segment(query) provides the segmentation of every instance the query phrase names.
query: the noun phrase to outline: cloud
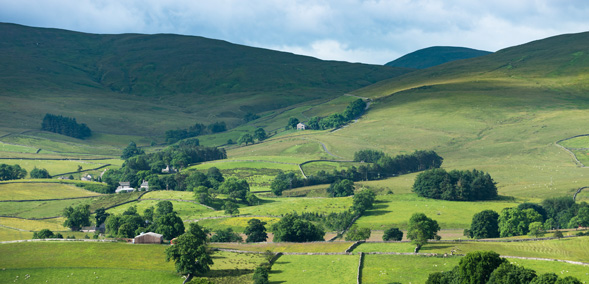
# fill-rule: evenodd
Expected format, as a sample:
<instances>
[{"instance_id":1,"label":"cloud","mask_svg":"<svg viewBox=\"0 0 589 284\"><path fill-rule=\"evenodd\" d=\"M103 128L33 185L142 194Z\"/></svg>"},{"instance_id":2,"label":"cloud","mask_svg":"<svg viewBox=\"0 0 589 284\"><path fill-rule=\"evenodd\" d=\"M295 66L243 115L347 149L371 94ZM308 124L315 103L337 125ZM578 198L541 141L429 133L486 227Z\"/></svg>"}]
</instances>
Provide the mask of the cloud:
<instances>
[{"instance_id":1,"label":"cloud","mask_svg":"<svg viewBox=\"0 0 589 284\"><path fill-rule=\"evenodd\" d=\"M304 0L218 0L214 1L170 0L0 0L0 21L36 26L61 28L92 33L172 33L196 35L225 40L236 43L276 49L309 55L324 59L383 64L400 56L418 49L436 45L447 45L471 47L491 51L554 35L589 30L589 0L508 0L482 1L460 0L327 0L320 1Z\"/></svg>"}]
</instances>

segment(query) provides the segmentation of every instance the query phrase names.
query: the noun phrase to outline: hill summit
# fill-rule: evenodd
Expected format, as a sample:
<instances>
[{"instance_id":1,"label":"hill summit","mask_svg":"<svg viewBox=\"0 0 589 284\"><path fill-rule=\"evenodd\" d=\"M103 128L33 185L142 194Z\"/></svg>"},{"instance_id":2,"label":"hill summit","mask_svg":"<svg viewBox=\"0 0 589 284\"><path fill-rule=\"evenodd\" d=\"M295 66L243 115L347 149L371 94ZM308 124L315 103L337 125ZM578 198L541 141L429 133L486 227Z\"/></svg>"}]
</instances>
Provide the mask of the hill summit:
<instances>
[{"instance_id":1,"label":"hill summit","mask_svg":"<svg viewBox=\"0 0 589 284\"><path fill-rule=\"evenodd\" d=\"M395 60L385 64L387 66L419 69L423 69L439 65L456 60L467 59L486 55L492 52L485 51L462 47L440 46L435 46L418 50L414 52L405 55Z\"/></svg>"}]
</instances>

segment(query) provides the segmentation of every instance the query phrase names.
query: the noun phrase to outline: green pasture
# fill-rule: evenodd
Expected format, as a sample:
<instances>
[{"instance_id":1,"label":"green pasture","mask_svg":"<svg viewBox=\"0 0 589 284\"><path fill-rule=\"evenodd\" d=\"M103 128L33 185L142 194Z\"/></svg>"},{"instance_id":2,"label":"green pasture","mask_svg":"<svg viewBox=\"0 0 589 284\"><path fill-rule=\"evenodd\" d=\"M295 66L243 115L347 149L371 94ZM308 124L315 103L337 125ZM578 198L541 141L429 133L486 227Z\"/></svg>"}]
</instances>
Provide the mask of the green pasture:
<instances>
[{"instance_id":1,"label":"green pasture","mask_svg":"<svg viewBox=\"0 0 589 284\"><path fill-rule=\"evenodd\" d=\"M50 175L55 176L67 173L77 172L78 166L82 166L82 170L92 169L100 167L108 163L101 160L94 161L74 160L18 160L13 163L19 165L26 170L29 174L35 167L40 169L44 168L48 171ZM12 160L7 163L10 164Z\"/></svg>"},{"instance_id":2,"label":"green pasture","mask_svg":"<svg viewBox=\"0 0 589 284\"><path fill-rule=\"evenodd\" d=\"M279 216L287 213L298 212L296 213L309 212L326 213L347 211L352 204L352 197L336 198L309 198L305 197L293 198L268 198L262 197L260 205L240 207L239 210L240 211L239 215L247 217L248 215L255 216ZM224 210L206 213L201 217L225 216Z\"/></svg>"},{"instance_id":3,"label":"green pasture","mask_svg":"<svg viewBox=\"0 0 589 284\"><path fill-rule=\"evenodd\" d=\"M280 252L307 253L332 253L343 252L351 246L353 242L338 242L321 242L299 243L287 243L283 242L271 243L214 243L210 245L213 247L246 251L263 252L269 250L275 253Z\"/></svg>"},{"instance_id":4,"label":"green pasture","mask_svg":"<svg viewBox=\"0 0 589 284\"><path fill-rule=\"evenodd\" d=\"M70 229L63 226L65 219L61 217L57 218L38 220L29 220L25 219L4 217L0 217L0 225L5 227L14 228L27 231L39 231L43 229L48 229L52 231L67 231Z\"/></svg>"},{"instance_id":5,"label":"green pasture","mask_svg":"<svg viewBox=\"0 0 589 284\"><path fill-rule=\"evenodd\" d=\"M269 278L270 282L287 283L354 283L356 280L359 255L282 255L275 263L272 267Z\"/></svg>"},{"instance_id":6,"label":"green pasture","mask_svg":"<svg viewBox=\"0 0 589 284\"><path fill-rule=\"evenodd\" d=\"M318 162L313 162L305 164L302 167L304 171L307 176L315 175L317 172L322 171L329 173L333 172L334 170L339 171L350 168L353 166L358 167L362 163L348 162L334 162L320 161Z\"/></svg>"},{"instance_id":7,"label":"green pasture","mask_svg":"<svg viewBox=\"0 0 589 284\"><path fill-rule=\"evenodd\" d=\"M573 153L582 164L586 167L589 165L589 150L572 150Z\"/></svg>"},{"instance_id":8,"label":"green pasture","mask_svg":"<svg viewBox=\"0 0 589 284\"><path fill-rule=\"evenodd\" d=\"M493 210L499 213L503 208L510 207L517 207L518 203L505 201L491 201L469 202L449 201L430 199L419 197L415 194L394 194L390 195L378 195L375 202L373 209L367 211L363 216L358 219L356 223L360 227L369 227L374 230L383 230L392 226L405 229L412 214L417 213L424 213L429 217L437 221L442 229L454 229L469 228L473 215L481 211L489 209Z\"/></svg>"},{"instance_id":9,"label":"green pasture","mask_svg":"<svg viewBox=\"0 0 589 284\"><path fill-rule=\"evenodd\" d=\"M297 132L293 132L287 136L278 137L259 143L245 147L228 150L228 158L237 159L242 157L261 156L261 157L272 156L283 158L287 161L297 161L300 163L310 160L325 159L334 159L334 158L326 154L323 150L320 144L316 141L316 137L322 133L328 133L323 131L318 132L312 131L301 131Z\"/></svg>"},{"instance_id":10,"label":"green pasture","mask_svg":"<svg viewBox=\"0 0 589 284\"><path fill-rule=\"evenodd\" d=\"M121 152L121 147L114 147L109 145L100 143L93 144L88 142L87 140L81 140L53 133L37 131L30 134L15 134L2 138L1 141L9 144L20 145L34 148L41 149L40 154L48 152L51 153L73 153L85 155L103 155L120 156Z\"/></svg>"},{"instance_id":11,"label":"green pasture","mask_svg":"<svg viewBox=\"0 0 589 284\"><path fill-rule=\"evenodd\" d=\"M28 218L43 218L61 216L64 208L70 206L74 207L80 204L89 204L90 199L74 199L70 200L40 201L14 202L2 202L0 208L0 215L5 216Z\"/></svg>"},{"instance_id":12,"label":"green pasture","mask_svg":"<svg viewBox=\"0 0 589 284\"><path fill-rule=\"evenodd\" d=\"M362 276L362 283L389 283L393 282L408 283L425 283L430 273L448 271L459 264L461 257L435 257L419 256L397 255L365 255ZM589 277L587 273L587 266L551 261L533 260L513 259L507 258L511 263L535 270L538 275L545 273L554 273L561 277L572 276L577 278L582 281L589 281Z\"/></svg>"},{"instance_id":13,"label":"green pasture","mask_svg":"<svg viewBox=\"0 0 589 284\"><path fill-rule=\"evenodd\" d=\"M142 199L170 199L183 200L194 201L195 197L194 198L194 193L190 191L181 191L163 190L160 190L156 191L150 191L144 194L141 198Z\"/></svg>"},{"instance_id":14,"label":"green pasture","mask_svg":"<svg viewBox=\"0 0 589 284\"><path fill-rule=\"evenodd\" d=\"M26 153L36 153L38 150L38 148L26 146L17 145L4 143L0 142L0 152L7 152Z\"/></svg>"},{"instance_id":15,"label":"green pasture","mask_svg":"<svg viewBox=\"0 0 589 284\"><path fill-rule=\"evenodd\" d=\"M390 283L394 282L407 283L425 283L430 273L450 270L459 263L461 257L451 257L447 258L418 256L394 255L365 255L364 260L364 264L362 272L362 283Z\"/></svg>"},{"instance_id":16,"label":"green pasture","mask_svg":"<svg viewBox=\"0 0 589 284\"><path fill-rule=\"evenodd\" d=\"M0 200L33 200L44 199L67 198L79 197L96 196L101 195L97 193L85 190L72 184L52 183L0 183Z\"/></svg>"},{"instance_id":17,"label":"green pasture","mask_svg":"<svg viewBox=\"0 0 589 284\"><path fill-rule=\"evenodd\" d=\"M32 239L33 235L33 232L17 230L0 226L0 242L5 241L23 240Z\"/></svg>"},{"instance_id":18,"label":"green pasture","mask_svg":"<svg viewBox=\"0 0 589 284\"><path fill-rule=\"evenodd\" d=\"M205 219L199 220L198 223L200 226L205 227L214 231L231 228L234 232L242 233L248 225L248 221L255 218L268 224L265 225L269 232L270 226L279 221L279 218L273 217L229 217L225 218Z\"/></svg>"},{"instance_id":19,"label":"green pasture","mask_svg":"<svg viewBox=\"0 0 589 284\"><path fill-rule=\"evenodd\" d=\"M567 148L589 148L589 136L580 136L582 137L577 137L559 142L559 144Z\"/></svg>"},{"instance_id":20,"label":"green pasture","mask_svg":"<svg viewBox=\"0 0 589 284\"><path fill-rule=\"evenodd\" d=\"M66 283L103 283L107 284L114 283L173 283L183 280L173 270L169 271L137 269L131 268L82 268L78 267L58 268L19 268L0 271L0 278L7 280L5 281L16 282L23 281L26 283L53 283L57 284Z\"/></svg>"},{"instance_id":21,"label":"green pasture","mask_svg":"<svg viewBox=\"0 0 589 284\"><path fill-rule=\"evenodd\" d=\"M586 262L589 258L589 237L571 237L573 238L556 239L552 240L540 241L510 242L464 242L456 243L448 242L430 243L424 246L420 252L429 253L440 253L438 254L449 253L453 249L460 254L465 254L469 252L480 250L491 250L505 256L515 256L532 257L556 259L568 260Z\"/></svg>"}]
</instances>

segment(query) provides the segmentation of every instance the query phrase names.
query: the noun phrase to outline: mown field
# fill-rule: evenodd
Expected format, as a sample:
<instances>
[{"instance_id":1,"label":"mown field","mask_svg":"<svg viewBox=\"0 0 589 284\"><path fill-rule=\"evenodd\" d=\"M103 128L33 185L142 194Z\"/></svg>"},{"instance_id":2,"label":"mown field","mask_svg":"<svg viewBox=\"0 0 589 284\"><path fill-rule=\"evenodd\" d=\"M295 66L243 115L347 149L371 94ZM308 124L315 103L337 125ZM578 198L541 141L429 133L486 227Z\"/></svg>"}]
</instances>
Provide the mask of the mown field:
<instances>
[{"instance_id":1,"label":"mown field","mask_svg":"<svg viewBox=\"0 0 589 284\"><path fill-rule=\"evenodd\" d=\"M51 183L0 183L0 200L33 200L62 198L71 198L80 197L97 196L101 194L85 190L71 184Z\"/></svg>"},{"instance_id":2,"label":"mown field","mask_svg":"<svg viewBox=\"0 0 589 284\"><path fill-rule=\"evenodd\" d=\"M357 255L283 255L276 262L273 266L269 278L270 282L287 283L353 283L356 281L359 256Z\"/></svg>"},{"instance_id":3,"label":"mown field","mask_svg":"<svg viewBox=\"0 0 589 284\"><path fill-rule=\"evenodd\" d=\"M166 262L164 252L166 245L136 245L119 243L74 242L46 241L48 242L0 244L0 268L0 279L18 280L23 281L29 275L26 283L86 283L90 282L103 283L125 282L132 283L159 283L182 282L181 277L175 273L173 262ZM218 252L212 255L214 263L207 277L218 283L237 283L229 281L249 280L256 266L265 261L261 255L253 254L240 254L225 252Z\"/></svg>"}]
</instances>

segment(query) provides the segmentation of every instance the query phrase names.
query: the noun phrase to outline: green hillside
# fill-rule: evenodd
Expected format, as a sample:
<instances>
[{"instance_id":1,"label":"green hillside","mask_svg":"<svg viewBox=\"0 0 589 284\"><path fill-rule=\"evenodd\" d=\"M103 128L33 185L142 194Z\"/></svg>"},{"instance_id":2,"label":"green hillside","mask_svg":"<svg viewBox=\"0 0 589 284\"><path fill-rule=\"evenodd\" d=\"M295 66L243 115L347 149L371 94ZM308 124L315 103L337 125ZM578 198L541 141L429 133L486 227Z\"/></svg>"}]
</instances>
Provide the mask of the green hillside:
<instances>
[{"instance_id":1,"label":"green hillside","mask_svg":"<svg viewBox=\"0 0 589 284\"><path fill-rule=\"evenodd\" d=\"M384 65L389 66L407 68L423 69L457 60L473 58L490 54L491 52L462 47L440 46L435 46L418 50L405 55Z\"/></svg>"},{"instance_id":2,"label":"green hillside","mask_svg":"<svg viewBox=\"0 0 589 284\"><path fill-rule=\"evenodd\" d=\"M45 113L54 113L76 118L80 122L85 123L94 131L113 134L160 135L167 129L185 128L199 121L206 124L216 121L224 121L231 127L241 124L246 112L259 113L277 110L297 104L327 100L363 86L408 72L407 69L321 60L309 57L233 44L223 41L199 37L166 34L150 35L134 34L106 35L88 34L54 29L34 28L11 24L0 24L0 90L2 103L0 110L4 115L0 127L25 130L38 129Z\"/></svg>"}]
</instances>

